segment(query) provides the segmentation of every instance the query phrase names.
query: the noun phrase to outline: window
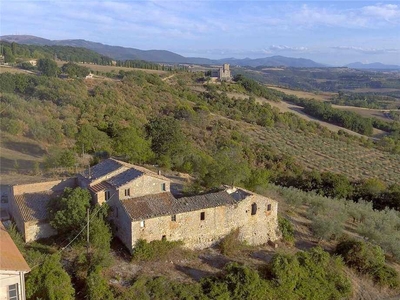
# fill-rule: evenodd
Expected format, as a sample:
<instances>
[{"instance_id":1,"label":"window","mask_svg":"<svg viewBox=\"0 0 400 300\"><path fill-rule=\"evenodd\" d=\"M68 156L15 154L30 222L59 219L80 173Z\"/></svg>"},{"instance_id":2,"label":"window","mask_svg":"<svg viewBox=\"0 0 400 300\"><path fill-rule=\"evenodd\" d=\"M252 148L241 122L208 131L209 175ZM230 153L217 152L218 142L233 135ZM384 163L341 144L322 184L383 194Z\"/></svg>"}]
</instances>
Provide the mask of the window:
<instances>
[{"instance_id":1,"label":"window","mask_svg":"<svg viewBox=\"0 0 400 300\"><path fill-rule=\"evenodd\" d=\"M105 193L105 200L108 201L111 197L111 192L108 190L106 190Z\"/></svg>"},{"instance_id":2,"label":"window","mask_svg":"<svg viewBox=\"0 0 400 300\"><path fill-rule=\"evenodd\" d=\"M141 221L140 222L140 227L143 228L145 227L145 221L143 220Z\"/></svg>"},{"instance_id":3,"label":"window","mask_svg":"<svg viewBox=\"0 0 400 300\"><path fill-rule=\"evenodd\" d=\"M273 205L269 204L267 206L267 211L271 211L272 210L272 206Z\"/></svg>"},{"instance_id":4,"label":"window","mask_svg":"<svg viewBox=\"0 0 400 300\"><path fill-rule=\"evenodd\" d=\"M200 220L205 220L205 212L201 212L200 216Z\"/></svg>"},{"instance_id":5,"label":"window","mask_svg":"<svg viewBox=\"0 0 400 300\"><path fill-rule=\"evenodd\" d=\"M172 215L171 217L171 221L176 222L176 215Z\"/></svg>"},{"instance_id":6,"label":"window","mask_svg":"<svg viewBox=\"0 0 400 300\"><path fill-rule=\"evenodd\" d=\"M164 241L166 241L166 235L163 235L161 240Z\"/></svg>"},{"instance_id":7,"label":"window","mask_svg":"<svg viewBox=\"0 0 400 300\"><path fill-rule=\"evenodd\" d=\"M128 188L129 189L125 189L125 196L130 196L130 189Z\"/></svg>"},{"instance_id":8,"label":"window","mask_svg":"<svg viewBox=\"0 0 400 300\"><path fill-rule=\"evenodd\" d=\"M254 202L251 206L251 215L255 215L257 212L257 204L255 203Z\"/></svg>"},{"instance_id":9,"label":"window","mask_svg":"<svg viewBox=\"0 0 400 300\"><path fill-rule=\"evenodd\" d=\"M15 285L10 285L8 288L8 296L10 300L17 300L19 299L18 290L18 284L13 284Z\"/></svg>"},{"instance_id":10,"label":"window","mask_svg":"<svg viewBox=\"0 0 400 300\"><path fill-rule=\"evenodd\" d=\"M166 191L166 184L164 183L161 184L161 189L162 191Z\"/></svg>"}]
</instances>

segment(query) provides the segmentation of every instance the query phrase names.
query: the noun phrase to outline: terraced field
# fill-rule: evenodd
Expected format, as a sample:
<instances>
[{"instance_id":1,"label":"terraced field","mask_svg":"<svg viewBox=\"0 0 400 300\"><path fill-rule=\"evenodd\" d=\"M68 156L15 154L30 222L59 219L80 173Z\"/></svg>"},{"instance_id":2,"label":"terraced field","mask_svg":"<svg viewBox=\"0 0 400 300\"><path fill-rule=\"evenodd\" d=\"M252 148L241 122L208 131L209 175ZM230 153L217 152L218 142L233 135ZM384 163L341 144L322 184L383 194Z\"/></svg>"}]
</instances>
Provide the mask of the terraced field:
<instances>
[{"instance_id":1,"label":"terraced field","mask_svg":"<svg viewBox=\"0 0 400 300\"><path fill-rule=\"evenodd\" d=\"M396 183L400 182L400 155L395 155L373 149L363 147L354 143L349 144L343 141L326 138L313 134L305 134L301 132L294 132L288 129L282 128L265 128L260 126L248 124L245 127L241 121L239 126L244 134L248 134L253 140L264 143L280 152L294 156L297 161L310 170L329 171L337 173L342 173L350 178L355 179L377 177L388 183Z\"/></svg>"}]
</instances>

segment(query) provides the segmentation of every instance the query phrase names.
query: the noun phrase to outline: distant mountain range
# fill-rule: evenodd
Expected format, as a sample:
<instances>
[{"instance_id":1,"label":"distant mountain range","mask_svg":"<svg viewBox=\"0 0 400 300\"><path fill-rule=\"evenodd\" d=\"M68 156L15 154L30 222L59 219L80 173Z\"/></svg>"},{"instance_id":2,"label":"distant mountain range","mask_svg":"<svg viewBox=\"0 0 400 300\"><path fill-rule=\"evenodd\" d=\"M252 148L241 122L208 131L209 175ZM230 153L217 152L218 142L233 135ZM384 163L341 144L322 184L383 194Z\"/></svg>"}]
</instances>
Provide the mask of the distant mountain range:
<instances>
[{"instance_id":1,"label":"distant mountain range","mask_svg":"<svg viewBox=\"0 0 400 300\"><path fill-rule=\"evenodd\" d=\"M388 65L377 62L374 63L364 64L360 62L357 62L353 63L346 65L346 67L356 69L376 70L400 70L400 66L398 65Z\"/></svg>"},{"instance_id":2,"label":"distant mountain range","mask_svg":"<svg viewBox=\"0 0 400 300\"><path fill-rule=\"evenodd\" d=\"M215 60L197 57L185 57L170 51L162 50L143 50L118 46L112 46L80 39L66 40L51 40L29 35L6 35L0 37L1 41L14 42L22 44L35 45L46 45L50 46L54 45L80 47L92 50L116 60L142 60L161 63L202 64L208 65L217 64L228 63L232 65L255 67L261 66L282 67L302 67L307 68L328 67L327 65L321 64L308 59L300 58L293 58L281 56L275 56L255 59L247 58L242 59L230 58ZM363 69L400 69L400 66L388 65L377 63L365 65L361 63L353 63L346 66L350 68Z\"/></svg>"}]
</instances>

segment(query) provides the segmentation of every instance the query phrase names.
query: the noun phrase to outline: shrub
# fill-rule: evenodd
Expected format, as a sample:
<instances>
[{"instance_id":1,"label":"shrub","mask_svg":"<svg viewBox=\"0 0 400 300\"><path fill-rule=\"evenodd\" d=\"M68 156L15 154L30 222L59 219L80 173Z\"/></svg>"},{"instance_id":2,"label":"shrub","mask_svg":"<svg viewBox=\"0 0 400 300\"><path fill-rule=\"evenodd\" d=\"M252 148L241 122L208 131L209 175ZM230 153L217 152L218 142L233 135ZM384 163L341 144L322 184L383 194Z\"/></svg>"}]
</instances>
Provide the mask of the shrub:
<instances>
[{"instance_id":1,"label":"shrub","mask_svg":"<svg viewBox=\"0 0 400 300\"><path fill-rule=\"evenodd\" d=\"M205 278L201 280L201 283L204 294L210 299L270 299L270 290L267 282L261 279L257 271L247 266L240 265L237 263L230 263L225 268L225 272L224 276L217 276Z\"/></svg>"},{"instance_id":2,"label":"shrub","mask_svg":"<svg viewBox=\"0 0 400 300\"><path fill-rule=\"evenodd\" d=\"M135 243L134 251L132 259L138 261L148 261L165 258L172 250L177 248L183 245L183 241L175 241L155 240L148 243L145 239L140 239Z\"/></svg>"},{"instance_id":3,"label":"shrub","mask_svg":"<svg viewBox=\"0 0 400 300\"><path fill-rule=\"evenodd\" d=\"M361 241L349 240L345 240L338 244L336 248L336 253L340 254L344 259L345 263L350 267L361 273L370 275L376 283L394 288L398 287L400 284L399 279L399 275L396 270L390 267L385 264L385 258L383 250L378 246Z\"/></svg>"},{"instance_id":4,"label":"shrub","mask_svg":"<svg viewBox=\"0 0 400 300\"><path fill-rule=\"evenodd\" d=\"M336 248L336 253L342 256L346 264L350 267L356 270L361 273L368 273L375 268L384 264L385 260L384 253L380 247L360 241L352 240L346 240L339 243Z\"/></svg>"},{"instance_id":5,"label":"shrub","mask_svg":"<svg viewBox=\"0 0 400 300\"><path fill-rule=\"evenodd\" d=\"M279 216L278 219L279 230L281 231L283 240L288 243L291 244L295 243L294 242L294 229L290 221L287 219Z\"/></svg>"},{"instance_id":6,"label":"shrub","mask_svg":"<svg viewBox=\"0 0 400 300\"><path fill-rule=\"evenodd\" d=\"M234 230L233 230L227 235L223 238L219 244L219 248L222 254L230 256L235 254L242 249L243 249L244 244L239 239L240 230L238 228Z\"/></svg>"},{"instance_id":7,"label":"shrub","mask_svg":"<svg viewBox=\"0 0 400 300\"><path fill-rule=\"evenodd\" d=\"M351 290L351 285L349 281L345 276L343 272L343 262L336 257L332 257L320 247L316 247L306 252L299 252L294 255L287 255L279 254L275 255L269 264L268 267L276 294L274 299L342 299L349 295Z\"/></svg>"}]
</instances>

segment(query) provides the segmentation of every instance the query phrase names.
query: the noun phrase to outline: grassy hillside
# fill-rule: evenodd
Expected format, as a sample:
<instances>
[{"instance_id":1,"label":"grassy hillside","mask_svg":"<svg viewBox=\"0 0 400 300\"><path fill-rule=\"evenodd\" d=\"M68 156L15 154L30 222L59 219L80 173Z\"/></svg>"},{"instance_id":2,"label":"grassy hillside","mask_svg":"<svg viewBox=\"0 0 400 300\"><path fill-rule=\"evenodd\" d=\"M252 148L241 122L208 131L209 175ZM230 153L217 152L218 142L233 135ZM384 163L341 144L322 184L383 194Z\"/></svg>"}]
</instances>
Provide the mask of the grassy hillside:
<instances>
[{"instance_id":1,"label":"grassy hillside","mask_svg":"<svg viewBox=\"0 0 400 300\"><path fill-rule=\"evenodd\" d=\"M370 140L357 138L341 133L332 132L314 122L308 122L291 113L283 113L266 103L258 103L246 87L239 84L215 86L207 85L205 90L194 91L192 86L199 85L205 79L199 74L183 72L168 76L163 81L159 75L133 71L117 75L117 80L77 80L6 74L1 75L1 93L2 132L8 136L2 142L2 173L11 171L13 165L19 172L38 173L38 161L41 172L63 166L72 172L80 166L76 154L89 153L98 157L117 155L137 163L156 163L168 169L174 169L190 173L198 178L200 186L211 187L224 183L244 185L250 188L270 181L286 185L293 185L308 190L308 184L315 180L313 170L323 176L313 188L327 195L338 195L351 198L360 197L357 187L369 178L378 178L387 187L400 181L400 156L373 148ZM16 151L20 139L32 139L32 149L39 147L43 156L36 157L16 156L11 151ZM279 100L280 94L252 84L248 88L267 99ZM249 98L228 97L230 91L250 94ZM330 187L331 174L339 174L344 177ZM342 181L348 188L341 190L336 187Z\"/></svg>"}]
</instances>

